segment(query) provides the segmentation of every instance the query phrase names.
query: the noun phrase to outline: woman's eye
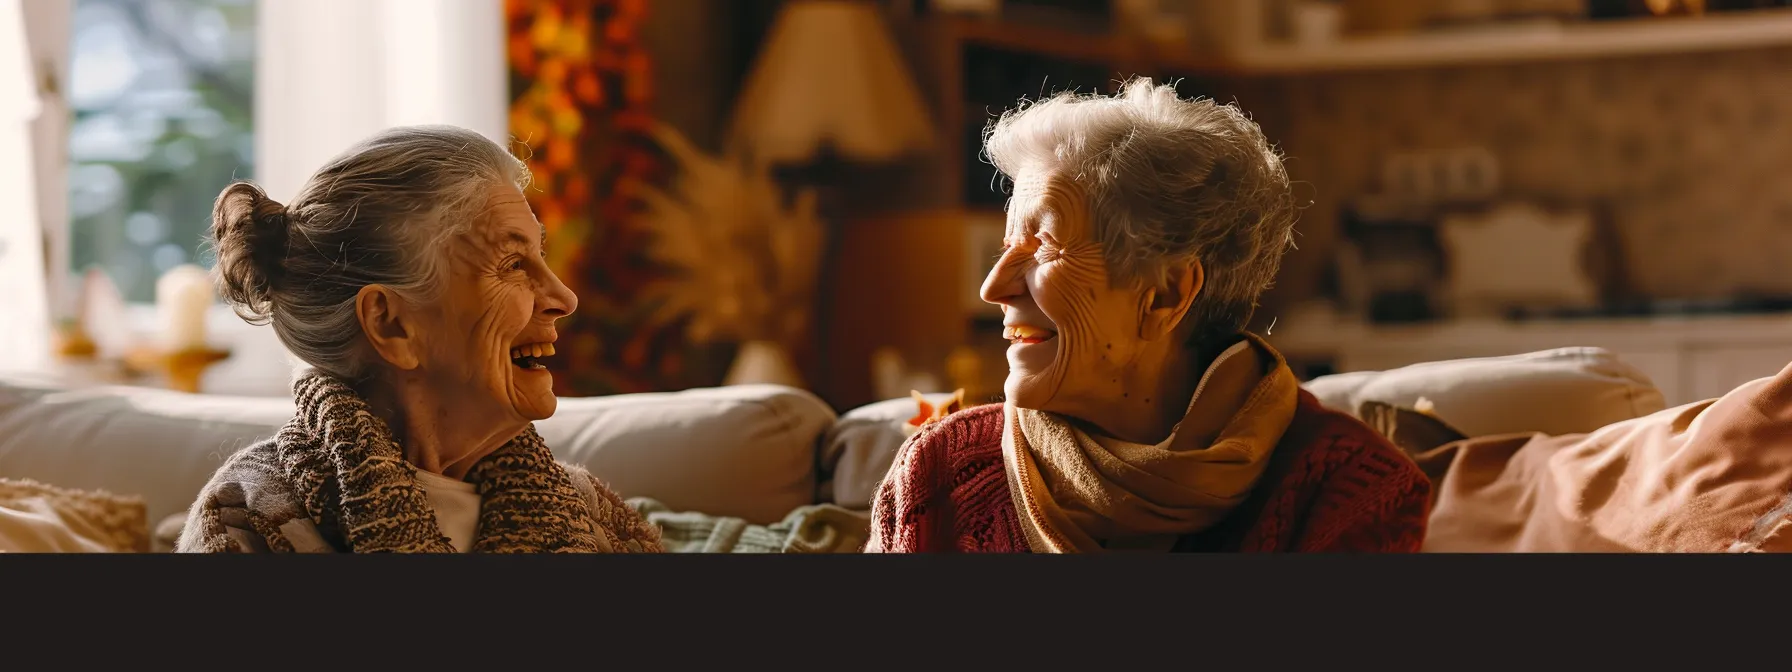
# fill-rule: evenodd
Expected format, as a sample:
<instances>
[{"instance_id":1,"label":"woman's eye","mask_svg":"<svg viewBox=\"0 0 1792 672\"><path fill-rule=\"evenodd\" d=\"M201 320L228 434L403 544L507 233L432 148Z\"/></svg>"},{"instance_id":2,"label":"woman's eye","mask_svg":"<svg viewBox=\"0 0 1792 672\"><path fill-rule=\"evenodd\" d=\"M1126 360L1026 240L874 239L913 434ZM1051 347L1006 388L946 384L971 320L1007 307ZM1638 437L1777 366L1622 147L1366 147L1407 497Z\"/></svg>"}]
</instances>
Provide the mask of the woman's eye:
<instances>
[{"instance_id":1,"label":"woman's eye","mask_svg":"<svg viewBox=\"0 0 1792 672\"><path fill-rule=\"evenodd\" d=\"M515 271L520 271L524 269L525 263L522 259L516 259L509 263L508 270Z\"/></svg>"}]
</instances>

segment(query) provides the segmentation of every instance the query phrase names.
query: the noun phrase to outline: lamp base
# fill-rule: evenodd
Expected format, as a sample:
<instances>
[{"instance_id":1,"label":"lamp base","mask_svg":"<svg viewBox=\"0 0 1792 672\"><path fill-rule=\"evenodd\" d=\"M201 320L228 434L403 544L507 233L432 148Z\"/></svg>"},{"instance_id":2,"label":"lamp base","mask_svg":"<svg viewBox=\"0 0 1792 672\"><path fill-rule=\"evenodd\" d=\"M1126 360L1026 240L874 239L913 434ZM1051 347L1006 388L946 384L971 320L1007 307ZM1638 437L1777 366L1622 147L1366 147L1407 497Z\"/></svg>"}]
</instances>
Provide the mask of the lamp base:
<instances>
[{"instance_id":1,"label":"lamp base","mask_svg":"<svg viewBox=\"0 0 1792 672\"><path fill-rule=\"evenodd\" d=\"M750 341L742 344L725 380L725 385L772 384L803 388L803 380L783 346L769 341Z\"/></svg>"}]
</instances>

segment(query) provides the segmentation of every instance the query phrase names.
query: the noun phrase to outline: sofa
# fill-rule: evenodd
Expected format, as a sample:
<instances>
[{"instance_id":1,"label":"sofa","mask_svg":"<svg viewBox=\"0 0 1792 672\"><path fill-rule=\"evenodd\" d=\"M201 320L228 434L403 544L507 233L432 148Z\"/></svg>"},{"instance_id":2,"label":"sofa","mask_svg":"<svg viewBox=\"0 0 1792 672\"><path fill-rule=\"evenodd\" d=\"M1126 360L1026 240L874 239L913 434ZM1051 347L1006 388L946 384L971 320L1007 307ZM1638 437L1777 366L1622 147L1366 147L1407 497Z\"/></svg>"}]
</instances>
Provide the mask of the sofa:
<instances>
[{"instance_id":1,"label":"sofa","mask_svg":"<svg viewBox=\"0 0 1792 672\"><path fill-rule=\"evenodd\" d=\"M787 522L792 512L820 506L862 513L910 429L906 425L919 407L912 398L886 400L839 414L806 390L771 385L744 385L660 393L561 399L556 415L537 424L542 436L562 460L588 468L624 497L644 502L663 515L691 514L761 528ZM144 388L71 386L41 374L0 374L0 479L24 480L79 492L99 491L139 499L150 526L179 518L220 463L234 451L271 435L293 413L290 399L182 393ZM1316 378L1303 385L1325 405L1360 417L1368 404L1423 408L1470 436L1514 432L1577 433L1663 409L1663 397L1641 371L1599 348L1564 348L1520 355L1421 364L1383 372L1356 372ZM925 395L931 403L942 403L948 395Z\"/></svg>"}]
</instances>

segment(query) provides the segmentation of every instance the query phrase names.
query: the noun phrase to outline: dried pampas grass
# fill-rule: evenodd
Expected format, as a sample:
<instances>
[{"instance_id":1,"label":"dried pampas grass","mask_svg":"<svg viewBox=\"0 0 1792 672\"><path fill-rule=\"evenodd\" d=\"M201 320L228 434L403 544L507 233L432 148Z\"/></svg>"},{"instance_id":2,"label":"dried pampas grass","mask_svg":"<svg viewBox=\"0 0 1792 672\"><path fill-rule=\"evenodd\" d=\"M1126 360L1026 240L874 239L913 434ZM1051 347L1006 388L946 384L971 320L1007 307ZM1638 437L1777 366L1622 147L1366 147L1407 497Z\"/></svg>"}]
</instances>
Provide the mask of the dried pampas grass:
<instances>
[{"instance_id":1,"label":"dried pampas grass","mask_svg":"<svg viewBox=\"0 0 1792 672\"><path fill-rule=\"evenodd\" d=\"M705 154L672 126L661 123L653 128L653 135L679 172L669 189L634 181L620 186L640 201L654 238L647 251L651 259L677 273L651 289L646 298L659 303L651 318L652 326L663 326L687 317L687 337L694 343L766 340L787 343L809 326L824 230L816 212L816 196L812 188L799 192L789 208L782 203L780 190L767 165L736 153L718 157Z\"/></svg>"}]
</instances>

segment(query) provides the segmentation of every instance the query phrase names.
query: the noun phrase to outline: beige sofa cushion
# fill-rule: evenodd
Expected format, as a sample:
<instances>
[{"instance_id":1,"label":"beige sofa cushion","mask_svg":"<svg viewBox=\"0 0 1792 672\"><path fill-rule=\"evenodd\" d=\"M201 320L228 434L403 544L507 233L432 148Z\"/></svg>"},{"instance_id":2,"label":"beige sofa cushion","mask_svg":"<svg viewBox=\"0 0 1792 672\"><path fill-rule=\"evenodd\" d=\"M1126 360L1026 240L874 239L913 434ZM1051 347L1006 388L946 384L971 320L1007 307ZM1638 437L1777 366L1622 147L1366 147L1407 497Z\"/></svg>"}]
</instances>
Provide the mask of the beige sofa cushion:
<instances>
[{"instance_id":1,"label":"beige sofa cushion","mask_svg":"<svg viewBox=\"0 0 1792 672\"><path fill-rule=\"evenodd\" d=\"M868 510L877 488L893 462L897 452L909 434L904 428L908 420L918 415L919 405L911 396L877 402L853 409L841 415L824 437L820 454L822 469L822 499L849 509ZM922 395L930 404L939 405L951 400L952 394L937 393Z\"/></svg>"},{"instance_id":2,"label":"beige sofa cushion","mask_svg":"<svg viewBox=\"0 0 1792 672\"><path fill-rule=\"evenodd\" d=\"M836 418L830 407L810 393L792 388L766 385L700 389L673 393L561 399L556 415L537 426L559 459L587 468L624 497L649 496L679 510L738 517L760 525L777 522L795 508L814 502L816 451L819 439ZM68 488L102 490L143 498L148 520L159 521L185 510L222 461L235 450L271 436L293 413L290 399L186 394L161 390L115 387L62 390L55 380L12 374L0 376L0 476L32 479Z\"/></svg>"},{"instance_id":3,"label":"beige sofa cushion","mask_svg":"<svg viewBox=\"0 0 1792 672\"><path fill-rule=\"evenodd\" d=\"M1428 362L1380 372L1353 372L1317 378L1303 385L1325 406L1360 417L1365 402L1378 402L1400 408L1415 408L1420 397L1430 400L1434 416L1470 437L1519 432L1540 432L1553 435L1589 432L1606 425L1650 414L1666 407L1664 396L1641 370L1628 364L1608 350L1592 347L1571 347L1506 356Z\"/></svg>"},{"instance_id":4,"label":"beige sofa cushion","mask_svg":"<svg viewBox=\"0 0 1792 672\"><path fill-rule=\"evenodd\" d=\"M292 414L290 401L277 398L193 395L157 390L103 387L63 390L55 380L10 376L0 377L0 474L10 478L27 478L65 488L106 491L143 498L149 521L185 510L226 456L249 444L270 436Z\"/></svg>"},{"instance_id":5,"label":"beige sofa cushion","mask_svg":"<svg viewBox=\"0 0 1792 672\"><path fill-rule=\"evenodd\" d=\"M585 467L624 497L650 497L675 510L741 518L753 524L774 524L799 507L814 503L816 494L816 453L820 438L837 419L832 409L818 397L799 389L774 385L741 385L671 392L561 399L555 416L537 423L538 429L560 459Z\"/></svg>"}]
</instances>

